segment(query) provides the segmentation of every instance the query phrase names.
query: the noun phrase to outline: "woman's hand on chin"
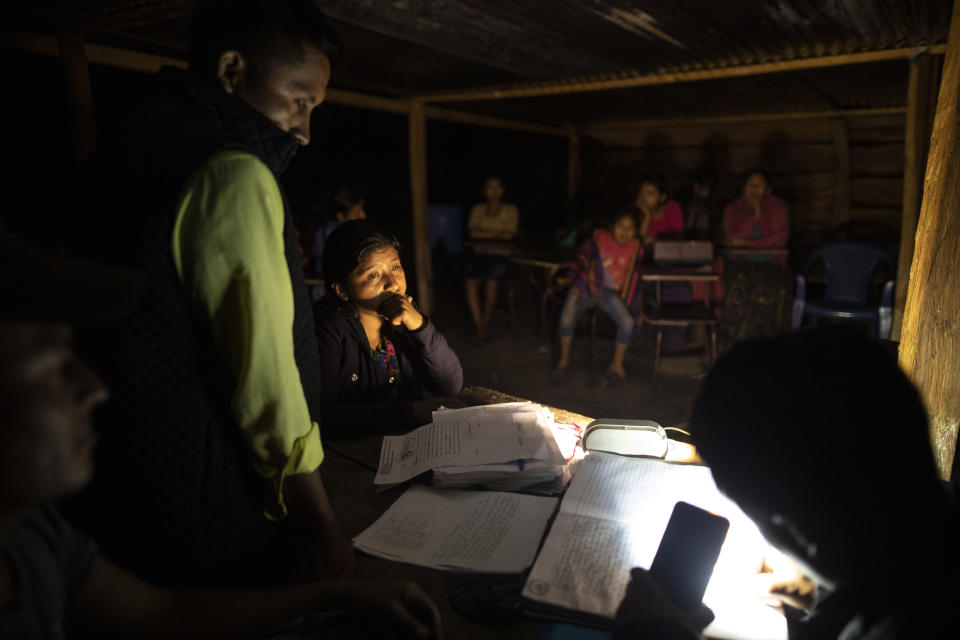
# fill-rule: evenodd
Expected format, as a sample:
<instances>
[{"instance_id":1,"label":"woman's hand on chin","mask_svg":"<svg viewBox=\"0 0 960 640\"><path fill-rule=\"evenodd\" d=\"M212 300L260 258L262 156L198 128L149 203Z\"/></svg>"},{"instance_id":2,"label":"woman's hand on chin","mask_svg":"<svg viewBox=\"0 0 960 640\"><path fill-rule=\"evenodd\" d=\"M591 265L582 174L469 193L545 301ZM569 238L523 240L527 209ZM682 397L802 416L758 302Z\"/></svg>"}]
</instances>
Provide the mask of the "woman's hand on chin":
<instances>
[{"instance_id":1,"label":"woman's hand on chin","mask_svg":"<svg viewBox=\"0 0 960 640\"><path fill-rule=\"evenodd\" d=\"M395 326L403 325L408 331L414 331L422 327L424 322L424 318L412 304L412 298L399 294L395 294L383 302L380 308L380 312L386 319L390 323Z\"/></svg>"}]
</instances>

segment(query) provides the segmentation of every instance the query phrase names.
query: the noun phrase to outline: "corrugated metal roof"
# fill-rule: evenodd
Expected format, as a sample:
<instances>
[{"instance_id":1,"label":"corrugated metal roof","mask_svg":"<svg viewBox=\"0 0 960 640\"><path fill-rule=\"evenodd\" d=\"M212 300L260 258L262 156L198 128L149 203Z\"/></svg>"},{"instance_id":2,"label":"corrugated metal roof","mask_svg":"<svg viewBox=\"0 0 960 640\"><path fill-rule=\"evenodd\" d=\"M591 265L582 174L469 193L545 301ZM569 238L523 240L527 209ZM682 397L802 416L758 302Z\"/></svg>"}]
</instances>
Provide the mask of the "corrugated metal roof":
<instances>
[{"instance_id":1,"label":"corrugated metal roof","mask_svg":"<svg viewBox=\"0 0 960 640\"><path fill-rule=\"evenodd\" d=\"M714 68L839 54L941 44L946 38L952 0L649 0L319 0L346 42L344 64L334 78L334 86L403 97L457 89ZM458 103L488 113L556 122L665 115L747 113L903 105L906 82L906 63L899 61L575 95L497 101L493 104ZM195 0L49 0L40 3L18 0L35 25L40 14L50 30L58 24L83 25L89 39L167 55L186 54L186 17Z\"/></svg>"}]
</instances>

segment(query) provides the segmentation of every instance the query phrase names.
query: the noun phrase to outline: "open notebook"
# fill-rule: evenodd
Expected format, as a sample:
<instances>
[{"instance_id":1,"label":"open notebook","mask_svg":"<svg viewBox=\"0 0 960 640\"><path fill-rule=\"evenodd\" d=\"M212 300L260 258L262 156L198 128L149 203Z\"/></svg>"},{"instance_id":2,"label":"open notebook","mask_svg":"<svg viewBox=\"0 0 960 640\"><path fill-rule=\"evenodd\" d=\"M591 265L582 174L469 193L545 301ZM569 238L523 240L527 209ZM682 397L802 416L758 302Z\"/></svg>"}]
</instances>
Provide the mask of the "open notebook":
<instances>
[{"instance_id":1,"label":"open notebook","mask_svg":"<svg viewBox=\"0 0 960 640\"><path fill-rule=\"evenodd\" d=\"M753 580L767 546L757 528L736 505L719 492L706 466L670 463L656 458L665 456L670 443L649 423L618 421L602 430L588 431L584 447L591 451L579 466L523 589L524 608L532 614L605 628L611 628L616 611L626 591L631 567L649 568L675 503L682 500L729 518L731 527L704 599L717 617L705 631L707 637L773 639L787 637L786 621L779 609L772 608L755 593ZM631 457L595 451L593 444L615 451L622 445L630 455L655 457ZM624 422L631 422L632 429L623 429Z\"/></svg>"}]
</instances>

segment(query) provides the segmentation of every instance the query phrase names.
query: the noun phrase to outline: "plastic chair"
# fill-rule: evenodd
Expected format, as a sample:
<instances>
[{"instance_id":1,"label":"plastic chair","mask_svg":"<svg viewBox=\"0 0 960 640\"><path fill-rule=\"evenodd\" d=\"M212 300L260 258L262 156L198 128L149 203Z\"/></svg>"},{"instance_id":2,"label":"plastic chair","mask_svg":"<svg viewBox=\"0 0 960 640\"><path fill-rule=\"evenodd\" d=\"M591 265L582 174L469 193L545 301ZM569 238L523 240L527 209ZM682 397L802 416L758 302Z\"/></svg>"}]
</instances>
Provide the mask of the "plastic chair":
<instances>
[{"instance_id":1,"label":"plastic chair","mask_svg":"<svg viewBox=\"0 0 960 640\"><path fill-rule=\"evenodd\" d=\"M813 326L817 325L820 318L856 319L868 321L871 335L876 338L888 339L891 331L892 310L894 290L895 261L892 253L884 246L868 242L845 241L826 243L816 248L805 261L800 275L796 275L796 289L792 321L793 331L799 329L805 318L809 318ZM826 272L826 290L823 300L806 300L807 287L806 276L816 261L822 259ZM873 274L879 264L886 265L887 279L884 284L879 305L869 302L870 285Z\"/></svg>"}]
</instances>

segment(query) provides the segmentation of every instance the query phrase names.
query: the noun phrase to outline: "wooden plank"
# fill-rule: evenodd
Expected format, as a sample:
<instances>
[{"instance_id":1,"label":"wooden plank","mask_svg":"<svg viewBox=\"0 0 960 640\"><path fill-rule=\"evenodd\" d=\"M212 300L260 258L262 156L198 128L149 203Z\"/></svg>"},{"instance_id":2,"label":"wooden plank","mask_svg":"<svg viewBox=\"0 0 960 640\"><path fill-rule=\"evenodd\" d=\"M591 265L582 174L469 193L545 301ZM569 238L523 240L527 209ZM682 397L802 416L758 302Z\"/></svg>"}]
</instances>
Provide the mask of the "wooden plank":
<instances>
[{"instance_id":1,"label":"wooden plank","mask_svg":"<svg viewBox=\"0 0 960 640\"><path fill-rule=\"evenodd\" d=\"M768 122L777 122L798 120L866 117L892 115L900 115L906 112L904 107L881 107L876 108L828 110L782 113L767 113L720 116L700 116L694 117L605 121L592 122L585 127L588 132L601 130L679 125L687 126L702 124L714 125L719 124Z\"/></svg>"},{"instance_id":2,"label":"wooden plank","mask_svg":"<svg viewBox=\"0 0 960 640\"><path fill-rule=\"evenodd\" d=\"M835 168L836 184L834 193L833 226L840 226L850 222L851 190L851 169L850 146L846 123L841 119L832 119L835 159Z\"/></svg>"},{"instance_id":3,"label":"wooden plank","mask_svg":"<svg viewBox=\"0 0 960 640\"><path fill-rule=\"evenodd\" d=\"M669 71L623 77L603 78L550 83L524 84L422 95L418 98L428 102L491 100L601 91L634 87L672 84L676 83L737 77L893 60L909 58L924 50L931 53L943 53L943 46L932 46L924 49L912 48L889 49L855 53L804 58L717 68L682 71Z\"/></svg>"},{"instance_id":4,"label":"wooden plank","mask_svg":"<svg viewBox=\"0 0 960 640\"><path fill-rule=\"evenodd\" d=\"M853 202L862 207L864 206L884 208L899 208L902 198L903 180L901 176L854 176L851 180L851 197Z\"/></svg>"},{"instance_id":5,"label":"wooden plank","mask_svg":"<svg viewBox=\"0 0 960 640\"><path fill-rule=\"evenodd\" d=\"M522 121L455 110L427 105L425 109L426 117L430 119L448 121L477 126L489 127L507 130L513 130L546 135L567 137L568 133L565 128L532 122Z\"/></svg>"},{"instance_id":6,"label":"wooden plank","mask_svg":"<svg viewBox=\"0 0 960 640\"><path fill-rule=\"evenodd\" d=\"M904 146L902 142L895 142L880 144L855 144L851 142L850 151L850 160L851 174L859 176L902 176L904 169Z\"/></svg>"},{"instance_id":7,"label":"wooden plank","mask_svg":"<svg viewBox=\"0 0 960 640\"><path fill-rule=\"evenodd\" d=\"M329 88L324 101L328 103L358 108L406 115L409 111L409 102L407 101L361 93L341 89Z\"/></svg>"},{"instance_id":8,"label":"wooden plank","mask_svg":"<svg viewBox=\"0 0 960 640\"><path fill-rule=\"evenodd\" d=\"M96 131L89 71L85 45L82 36L75 34L61 34L57 39L59 51L64 71L68 116L74 162L78 164L92 151L96 143Z\"/></svg>"},{"instance_id":9,"label":"wooden plank","mask_svg":"<svg viewBox=\"0 0 960 640\"><path fill-rule=\"evenodd\" d=\"M922 56L912 61L909 72L907 101L908 105L903 153L904 177L902 195L902 207L896 288L891 339L898 340L901 332L909 282L910 267L913 257L918 215L921 202L922 180L929 137L929 103L931 95L930 87L933 81L933 59L928 56Z\"/></svg>"},{"instance_id":10,"label":"wooden plank","mask_svg":"<svg viewBox=\"0 0 960 640\"><path fill-rule=\"evenodd\" d=\"M939 469L944 479L950 478L960 422L960 332L960 185L960 82L960 3L954 3L953 11L928 158L914 251L899 350L899 363L917 386L925 402L930 422L931 440Z\"/></svg>"},{"instance_id":11,"label":"wooden plank","mask_svg":"<svg viewBox=\"0 0 960 640\"><path fill-rule=\"evenodd\" d=\"M428 315L432 314L433 304L432 264L429 242L428 199L426 133L426 120L423 102L414 100L410 103L409 116L409 153L413 222L413 235L416 267L418 304L423 312Z\"/></svg>"},{"instance_id":12,"label":"wooden plank","mask_svg":"<svg viewBox=\"0 0 960 640\"><path fill-rule=\"evenodd\" d=\"M724 124L705 123L643 126L633 129L585 129L584 134L608 147L641 147L648 148L660 146L695 146L707 150L712 148L720 150L738 144L763 144L770 138L784 131L797 141L832 144L831 130L827 121L818 119L780 121L769 121L761 123L743 122Z\"/></svg>"},{"instance_id":13,"label":"wooden plank","mask_svg":"<svg viewBox=\"0 0 960 640\"><path fill-rule=\"evenodd\" d=\"M635 175L641 167L644 173L648 171L667 174L671 178L680 173L693 174L698 167L709 164L720 173L733 176L742 176L753 167L762 166L773 174L824 172L833 172L836 165L835 150L832 144L822 143L808 144L802 143L792 144L787 138L770 144L737 144L718 149L716 153L698 146L670 147L658 149L648 147L636 148L610 148L594 156L594 162L601 170L613 173L631 173Z\"/></svg>"}]
</instances>

